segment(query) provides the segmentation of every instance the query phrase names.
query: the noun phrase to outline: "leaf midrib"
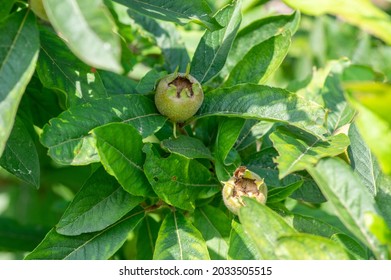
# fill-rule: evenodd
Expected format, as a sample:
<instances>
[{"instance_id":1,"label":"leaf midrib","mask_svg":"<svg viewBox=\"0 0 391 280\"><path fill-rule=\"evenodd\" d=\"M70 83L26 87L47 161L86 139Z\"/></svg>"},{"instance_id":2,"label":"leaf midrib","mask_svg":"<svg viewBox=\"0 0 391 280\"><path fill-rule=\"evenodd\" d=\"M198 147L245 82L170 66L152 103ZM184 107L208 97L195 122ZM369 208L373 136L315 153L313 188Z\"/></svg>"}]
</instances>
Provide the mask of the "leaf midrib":
<instances>
[{"instance_id":1,"label":"leaf midrib","mask_svg":"<svg viewBox=\"0 0 391 280\"><path fill-rule=\"evenodd\" d=\"M178 226L177 221L176 213L174 211L173 213L174 222L175 228L175 232L177 236L179 248L180 258L180 260L183 260L183 250L182 246L181 239Z\"/></svg>"},{"instance_id":2,"label":"leaf midrib","mask_svg":"<svg viewBox=\"0 0 391 280\"><path fill-rule=\"evenodd\" d=\"M310 145L290 164L284 173L285 174L289 174L296 164L297 163L310 151L311 151L314 147L320 140L321 139L316 139L316 141Z\"/></svg>"},{"instance_id":3,"label":"leaf midrib","mask_svg":"<svg viewBox=\"0 0 391 280\"><path fill-rule=\"evenodd\" d=\"M176 15L176 17L182 18L181 16L185 15L189 19L195 15L189 15L183 12L182 13L171 10L167 8L154 5L151 4L143 1L136 0L132 0L133 2L137 2L141 7L143 5L151 7L156 9L157 7L157 10L162 10L166 12L171 13L175 15ZM201 16L208 15L206 14L205 14ZM194 17L197 18L199 17Z\"/></svg>"},{"instance_id":4,"label":"leaf midrib","mask_svg":"<svg viewBox=\"0 0 391 280\"><path fill-rule=\"evenodd\" d=\"M110 226L109 226L91 238L87 240L64 257L63 256L63 260L67 259L73 254L82 248L86 246L95 239L97 238L111 229L119 224L124 222L129 219L134 217L146 211L142 210L134 214L122 219Z\"/></svg>"},{"instance_id":5,"label":"leaf midrib","mask_svg":"<svg viewBox=\"0 0 391 280\"><path fill-rule=\"evenodd\" d=\"M60 227L58 227L58 229L62 229L68 226L76 221L80 219L99 206L110 198L114 193L118 192L121 188L121 187L116 188L118 189L113 190L113 192L112 192L97 203L93 205L93 206L89 208L81 214L79 214L74 218L67 221L69 222L65 223L64 224L64 225Z\"/></svg>"},{"instance_id":6,"label":"leaf midrib","mask_svg":"<svg viewBox=\"0 0 391 280\"><path fill-rule=\"evenodd\" d=\"M2 63L0 69L0 73L2 73L3 69L3 68L6 64L14 50L20 36L21 36L22 30L25 26L30 10L28 10L25 15L17 31L16 35L9 48L9 50Z\"/></svg>"},{"instance_id":7,"label":"leaf midrib","mask_svg":"<svg viewBox=\"0 0 391 280\"><path fill-rule=\"evenodd\" d=\"M229 22L224 29L223 37L220 45L216 50L215 54L212 60L204 74L200 80L200 83L202 83L209 72L211 68L219 54L224 45L225 46L228 30L231 30L232 33L231 26L233 23L234 25L234 21L232 20L229 20ZM232 15L235 14L237 8L235 5ZM232 17L230 18L232 19ZM229 34L231 34L230 32Z\"/></svg>"},{"instance_id":8,"label":"leaf midrib","mask_svg":"<svg viewBox=\"0 0 391 280\"><path fill-rule=\"evenodd\" d=\"M100 139L103 143L107 145L112 149L124 159L131 165L137 169L142 172L144 172L143 168L136 163L134 162L129 158L121 151L116 147L110 143L104 138L100 136L95 133L96 134L94 134L96 138ZM111 165L110 163L109 165Z\"/></svg>"}]
</instances>

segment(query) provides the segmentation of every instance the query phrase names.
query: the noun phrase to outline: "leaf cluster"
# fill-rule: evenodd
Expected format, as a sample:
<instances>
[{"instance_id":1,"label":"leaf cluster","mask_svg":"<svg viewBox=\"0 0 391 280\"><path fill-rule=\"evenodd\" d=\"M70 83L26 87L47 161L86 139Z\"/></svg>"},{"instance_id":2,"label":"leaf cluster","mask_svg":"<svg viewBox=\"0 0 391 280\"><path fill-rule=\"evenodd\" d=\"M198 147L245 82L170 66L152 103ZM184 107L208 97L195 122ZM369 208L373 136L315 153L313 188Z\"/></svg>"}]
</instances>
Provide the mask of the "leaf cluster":
<instances>
[{"instance_id":1,"label":"leaf cluster","mask_svg":"<svg viewBox=\"0 0 391 280\"><path fill-rule=\"evenodd\" d=\"M0 250L27 253L26 259L381 259L391 259L391 120L388 113L391 92L390 77L391 62L380 64L382 53L391 53L389 27L391 20L385 12L363 0L357 2L377 20L369 20L367 15L348 12L346 6L355 4L347 0L340 5L302 3L294 0L284 1L293 8L289 14L266 15L268 2L234 0L217 7L215 1L153 0L47 0L42 3L48 20L37 17L33 12L31 2L5 0L0 14L0 186L6 185L4 194L16 209L23 192L28 193L27 218L17 211L0 211ZM173 124L158 112L154 103L154 88L159 79L177 69L183 73L189 64L191 74L202 84L205 94L204 102L194 117L184 123ZM222 200L221 191L224 184L242 164L263 178L269 190L266 206L247 198L237 217L229 212ZM352 25L348 27L332 18L318 14L338 15ZM362 51L374 53L374 61L367 61ZM353 39L360 32L365 39L363 43ZM326 42L331 38L338 43L330 48ZM322 43L319 49L312 46L317 39ZM254 16L260 10L265 17ZM37 189L24 189L27 184ZM301 12L318 17L302 16Z\"/></svg>"}]
</instances>

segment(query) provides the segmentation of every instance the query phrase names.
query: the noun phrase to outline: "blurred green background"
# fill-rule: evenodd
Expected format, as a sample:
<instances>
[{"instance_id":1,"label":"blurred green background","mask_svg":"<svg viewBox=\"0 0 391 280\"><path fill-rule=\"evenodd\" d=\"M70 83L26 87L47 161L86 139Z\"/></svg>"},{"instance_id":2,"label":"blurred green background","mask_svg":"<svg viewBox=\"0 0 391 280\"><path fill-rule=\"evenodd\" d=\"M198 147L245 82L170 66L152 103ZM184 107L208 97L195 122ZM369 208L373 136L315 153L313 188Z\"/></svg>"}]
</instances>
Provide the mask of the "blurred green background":
<instances>
[{"instance_id":1,"label":"blurred green background","mask_svg":"<svg viewBox=\"0 0 391 280\"><path fill-rule=\"evenodd\" d=\"M24 255L38 245L45 235L58 221L75 194L94 169L94 166L78 167L62 167L53 163L40 143L35 133L35 143L39 152L41 171L41 184L39 190L21 181L0 167L0 259L22 259ZM271 80L270 85L287 88L292 88L310 78L314 70L326 67L331 60L338 60L346 58L364 71L370 69L379 81L391 81L391 47L382 40L371 35L358 24L353 25L349 24L341 17L334 15L327 15L311 16L303 13L298 32L294 35L290 51L280 68ZM131 42L130 49L135 55L132 59L137 59L137 64L129 71L129 76L136 80L140 78L157 64L161 64L163 59L160 51L152 40L135 25L121 27L127 31L128 36L127 40ZM283 1L251 0L243 0L243 19L241 28L263 17L280 14L290 14L293 10L285 5ZM199 25L189 24L178 28L191 57L203 33L203 29ZM385 12L391 15L391 2L378 0L372 2ZM208 0L212 10L215 11L231 1L221 0L214 1ZM330 219L326 204L322 206L325 210L319 212L326 219ZM309 210L304 206L290 205L304 213ZM35 127L38 135L42 127ZM21 105L30 101L24 98ZM353 7L356 1L344 1L350 2ZM31 83L35 82L34 76Z\"/></svg>"}]
</instances>

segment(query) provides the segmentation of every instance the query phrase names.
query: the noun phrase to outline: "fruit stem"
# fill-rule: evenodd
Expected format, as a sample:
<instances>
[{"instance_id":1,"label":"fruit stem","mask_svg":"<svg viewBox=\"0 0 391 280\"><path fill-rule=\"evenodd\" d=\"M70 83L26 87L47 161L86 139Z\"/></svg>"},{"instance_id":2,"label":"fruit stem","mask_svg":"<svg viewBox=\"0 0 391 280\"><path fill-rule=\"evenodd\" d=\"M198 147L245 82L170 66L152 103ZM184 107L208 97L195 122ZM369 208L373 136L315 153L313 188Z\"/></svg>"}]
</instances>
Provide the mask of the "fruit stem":
<instances>
[{"instance_id":1,"label":"fruit stem","mask_svg":"<svg viewBox=\"0 0 391 280\"><path fill-rule=\"evenodd\" d=\"M177 136L177 132L176 134L177 127L177 123L175 122L173 122L173 135L176 140Z\"/></svg>"}]
</instances>

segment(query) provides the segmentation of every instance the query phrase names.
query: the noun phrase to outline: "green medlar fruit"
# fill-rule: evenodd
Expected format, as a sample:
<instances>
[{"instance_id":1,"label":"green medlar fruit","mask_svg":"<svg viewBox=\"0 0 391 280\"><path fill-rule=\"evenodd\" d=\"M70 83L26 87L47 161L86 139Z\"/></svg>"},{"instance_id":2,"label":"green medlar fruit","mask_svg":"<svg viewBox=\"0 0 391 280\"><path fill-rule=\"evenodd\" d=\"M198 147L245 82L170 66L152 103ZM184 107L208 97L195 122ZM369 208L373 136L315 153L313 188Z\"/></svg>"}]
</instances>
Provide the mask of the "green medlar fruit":
<instances>
[{"instance_id":1,"label":"green medlar fruit","mask_svg":"<svg viewBox=\"0 0 391 280\"><path fill-rule=\"evenodd\" d=\"M244 166L239 166L235 171L233 175L227 182L223 182L224 184L222 194L224 202L226 206L230 211L236 215L239 213L239 209L245 205L243 201L242 197L246 197L255 198L259 203L265 204L267 199L267 187L263 179L253 172L249 170Z\"/></svg>"},{"instance_id":2,"label":"green medlar fruit","mask_svg":"<svg viewBox=\"0 0 391 280\"><path fill-rule=\"evenodd\" d=\"M181 73L175 72L164 77L160 80L156 88L155 101L156 106L159 112L174 122L184 122L195 114L202 104L204 98L204 94L200 83L192 76L188 73Z\"/></svg>"}]
</instances>

